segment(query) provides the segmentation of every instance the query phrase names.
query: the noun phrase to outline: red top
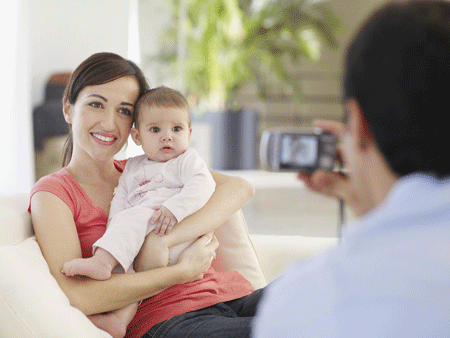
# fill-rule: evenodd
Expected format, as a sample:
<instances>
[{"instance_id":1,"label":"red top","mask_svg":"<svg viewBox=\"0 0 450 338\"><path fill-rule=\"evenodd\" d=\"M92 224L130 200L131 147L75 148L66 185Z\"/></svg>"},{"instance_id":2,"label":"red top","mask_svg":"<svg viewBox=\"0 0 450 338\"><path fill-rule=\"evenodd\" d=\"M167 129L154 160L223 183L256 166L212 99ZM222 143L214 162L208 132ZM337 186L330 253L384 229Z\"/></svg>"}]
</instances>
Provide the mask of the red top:
<instances>
[{"instance_id":1,"label":"red top","mask_svg":"<svg viewBox=\"0 0 450 338\"><path fill-rule=\"evenodd\" d=\"M153 326L174 316L203 308L222 302L242 297L249 294L254 290L250 283L237 272L218 272L211 268L204 275L202 279L197 281L173 286L152 297L147 299L142 302L134 319L129 325L126 337L141 337ZM92 244L103 235L105 231L108 217L102 208L95 204L88 196L67 170L64 168L58 172L41 178L33 187L30 196L39 191L51 192L60 198L72 211L78 234L82 251L82 256L86 258L92 256ZM121 173L125 165L126 161L115 161L116 167Z\"/></svg>"}]
</instances>

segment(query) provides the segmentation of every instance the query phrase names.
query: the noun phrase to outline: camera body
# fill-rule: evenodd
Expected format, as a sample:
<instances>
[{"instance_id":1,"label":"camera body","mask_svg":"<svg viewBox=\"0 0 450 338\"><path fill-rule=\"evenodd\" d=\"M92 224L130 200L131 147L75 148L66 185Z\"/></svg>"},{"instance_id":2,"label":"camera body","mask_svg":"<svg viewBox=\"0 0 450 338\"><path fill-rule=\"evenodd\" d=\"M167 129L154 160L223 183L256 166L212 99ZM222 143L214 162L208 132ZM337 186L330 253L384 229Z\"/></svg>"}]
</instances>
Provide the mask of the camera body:
<instances>
[{"instance_id":1,"label":"camera body","mask_svg":"<svg viewBox=\"0 0 450 338\"><path fill-rule=\"evenodd\" d=\"M337 141L334 136L319 129L305 128L279 128L277 129L270 129L263 132L260 145L260 156L261 164L264 169L272 171L292 171L310 173L318 169L333 170L335 166L336 158L336 147Z\"/></svg>"}]
</instances>

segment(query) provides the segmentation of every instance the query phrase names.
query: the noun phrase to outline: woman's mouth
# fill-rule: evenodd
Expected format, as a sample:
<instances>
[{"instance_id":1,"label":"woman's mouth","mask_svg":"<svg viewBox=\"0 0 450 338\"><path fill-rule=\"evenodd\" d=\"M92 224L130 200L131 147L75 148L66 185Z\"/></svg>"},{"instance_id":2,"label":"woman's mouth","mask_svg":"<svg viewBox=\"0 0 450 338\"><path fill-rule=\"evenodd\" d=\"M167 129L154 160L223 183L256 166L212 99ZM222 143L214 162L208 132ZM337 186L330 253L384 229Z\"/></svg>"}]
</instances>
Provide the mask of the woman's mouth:
<instances>
[{"instance_id":1,"label":"woman's mouth","mask_svg":"<svg viewBox=\"0 0 450 338\"><path fill-rule=\"evenodd\" d=\"M96 133L91 133L95 141L103 145L112 145L117 139L118 138L112 135Z\"/></svg>"}]
</instances>

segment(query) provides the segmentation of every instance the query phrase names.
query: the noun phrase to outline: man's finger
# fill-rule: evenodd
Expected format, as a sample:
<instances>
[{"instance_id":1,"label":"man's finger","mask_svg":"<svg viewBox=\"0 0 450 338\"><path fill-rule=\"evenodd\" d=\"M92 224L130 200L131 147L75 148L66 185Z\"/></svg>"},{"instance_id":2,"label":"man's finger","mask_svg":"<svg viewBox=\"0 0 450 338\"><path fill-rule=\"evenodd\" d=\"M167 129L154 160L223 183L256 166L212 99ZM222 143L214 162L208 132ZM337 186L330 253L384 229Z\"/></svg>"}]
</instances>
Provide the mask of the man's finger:
<instances>
[{"instance_id":1,"label":"man's finger","mask_svg":"<svg viewBox=\"0 0 450 338\"><path fill-rule=\"evenodd\" d=\"M312 183L317 190L317 191L325 194L330 196L345 200L347 196L349 188L349 183L346 176L340 173L332 172L323 170L319 170L312 174L311 179Z\"/></svg>"},{"instance_id":2,"label":"man's finger","mask_svg":"<svg viewBox=\"0 0 450 338\"><path fill-rule=\"evenodd\" d=\"M339 139L341 139L343 135L345 128L344 124L340 122L329 120L316 119L312 122L314 126L321 129L326 132L330 133L334 135Z\"/></svg>"}]
</instances>

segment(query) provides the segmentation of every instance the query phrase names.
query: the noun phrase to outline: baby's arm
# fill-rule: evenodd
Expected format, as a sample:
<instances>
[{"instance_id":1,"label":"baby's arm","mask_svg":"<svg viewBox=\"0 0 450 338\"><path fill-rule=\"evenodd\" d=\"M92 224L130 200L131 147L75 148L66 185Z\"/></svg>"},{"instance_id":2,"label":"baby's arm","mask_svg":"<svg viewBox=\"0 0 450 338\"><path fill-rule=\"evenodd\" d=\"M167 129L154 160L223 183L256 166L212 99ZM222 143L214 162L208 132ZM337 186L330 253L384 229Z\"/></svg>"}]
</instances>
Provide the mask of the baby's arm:
<instances>
[{"instance_id":1,"label":"baby's arm","mask_svg":"<svg viewBox=\"0 0 450 338\"><path fill-rule=\"evenodd\" d=\"M179 159L177 162L178 166L178 175L180 180L183 184L183 187L180 192L163 203L163 206L167 208L174 215L177 220L177 223L202 208L208 201L214 192L215 188L215 182L203 159L198 154L194 149L188 149Z\"/></svg>"}]
</instances>

